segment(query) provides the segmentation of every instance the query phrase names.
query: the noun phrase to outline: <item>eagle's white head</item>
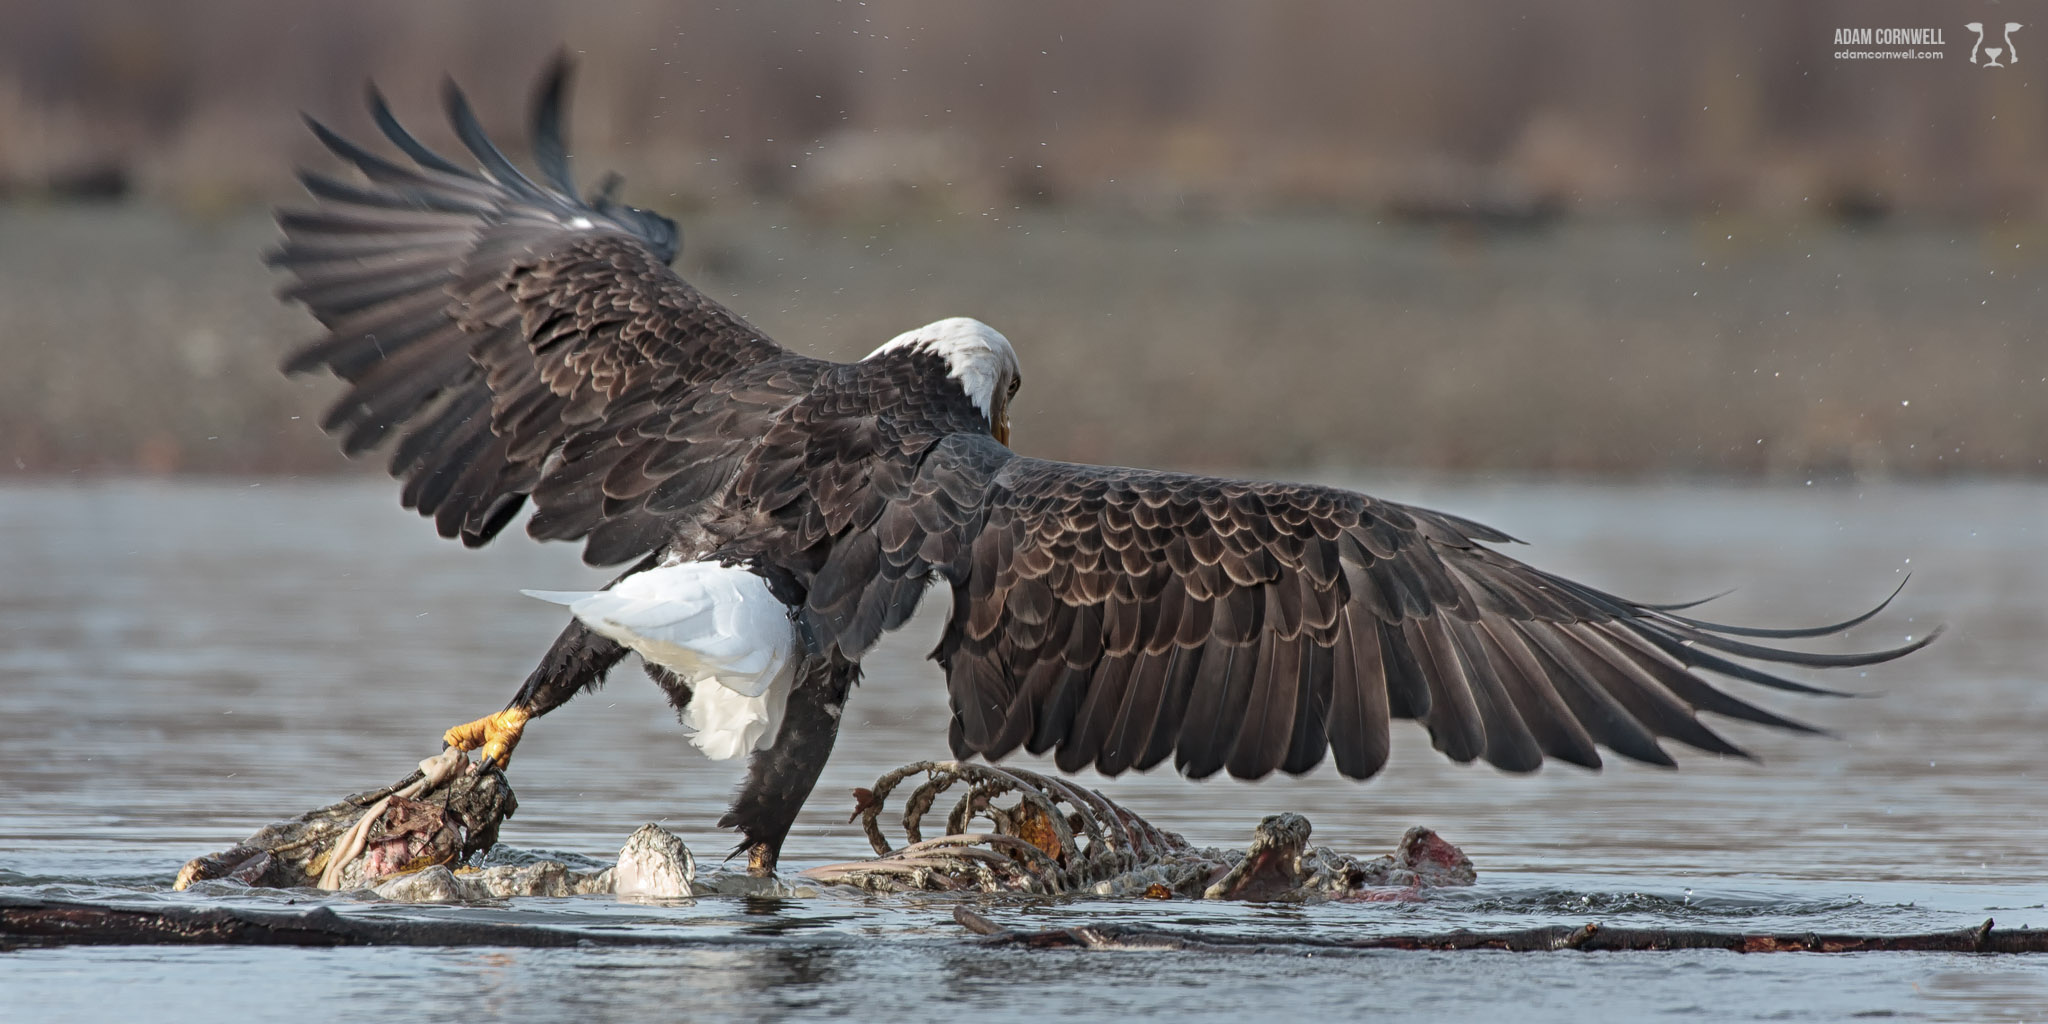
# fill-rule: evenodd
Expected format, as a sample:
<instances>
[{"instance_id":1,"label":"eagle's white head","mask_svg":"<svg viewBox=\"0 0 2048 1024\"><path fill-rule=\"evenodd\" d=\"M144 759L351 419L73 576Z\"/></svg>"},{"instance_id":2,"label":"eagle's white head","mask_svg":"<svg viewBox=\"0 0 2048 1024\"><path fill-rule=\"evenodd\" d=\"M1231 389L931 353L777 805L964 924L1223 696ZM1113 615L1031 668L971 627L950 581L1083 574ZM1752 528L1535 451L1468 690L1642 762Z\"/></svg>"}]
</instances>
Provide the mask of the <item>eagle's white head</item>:
<instances>
[{"instance_id":1,"label":"eagle's white head","mask_svg":"<svg viewBox=\"0 0 2048 1024\"><path fill-rule=\"evenodd\" d=\"M987 417L993 437L1007 445L1009 433L1008 405L1021 384L1021 372L1014 349L1003 335L982 322L968 317L955 317L936 321L899 335L869 354L868 359L902 349L921 349L946 360L950 378L956 380L971 402Z\"/></svg>"}]
</instances>

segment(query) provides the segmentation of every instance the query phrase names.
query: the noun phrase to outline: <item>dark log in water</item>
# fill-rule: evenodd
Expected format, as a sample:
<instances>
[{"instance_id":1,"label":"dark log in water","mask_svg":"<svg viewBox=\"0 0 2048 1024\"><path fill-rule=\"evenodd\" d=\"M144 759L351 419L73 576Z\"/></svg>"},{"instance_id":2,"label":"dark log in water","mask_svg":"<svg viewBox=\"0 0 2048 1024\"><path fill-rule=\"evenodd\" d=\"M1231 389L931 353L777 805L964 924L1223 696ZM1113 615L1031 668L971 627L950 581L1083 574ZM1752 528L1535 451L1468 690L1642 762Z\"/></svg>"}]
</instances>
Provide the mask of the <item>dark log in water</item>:
<instances>
[{"instance_id":1,"label":"dark log in water","mask_svg":"<svg viewBox=\"0 0 2048 1024\"><path fill-rule=\"evenodd\" d=\"M432 947L687 947L773 940L730 936L705 937L543 927L522 924L390 918L338 914L325 906L296 912L241 907L127 906L0 895L0 949L87 945L264 945L326 947L385 945ZM1716 950L1744 953L1797 952L1826 953L1863 952L2048 953L2048 930L1996 930L1990 919L1975 929L1902 935L1725 932L1683 929L1609 928L1594 924L1489 932L1378 935L1346 939L1216 934L1125 925L1090 925L1033 931L1005 929L963 905L955 908L954 918L989 944L1044 949L1195 951L1219 953L1300 953L1306 950L1340 952L1373 950L1554 952Z\"/></svg>"},{"instance_id":2,"label":"dark log in water","mask_svg":"<svg viewBox=\"0 0 2048 1024\"><path fill-rule=\"evenodd\" d=\"M584 946L663 947L728 944L746 940L725 936L713 939L668 935L645 935L615 930L577 930L511 923L343 915L325 907L294 911L222 906L120 905L0 895L0 950L80 945L221 946L261 945L317 947L378 946L563 948Z\"/></svg>"},{"instance_id":3,"label":"dark log in water","mask_svg":"<svg viewBox=\"0 0 2048 1024\"><path fill-rule=\"evenodd\" d=\"M1727 932L1703 930L1608 927L1595 923L1488 932L1456 931L1434 934L1400 934L1345 938L1230 935L1111 924L1028 931L1006 929L963 905L955 909L955 920L993 945L1015 945L1038 949L1163 950L1214 952L1284 952L1296 955L1307 949L1341 951L1385 950L1551 952L1556 951L1657 951L1717 949L1741 953L1803 952L1816 953L1887 952L2048 953L2048 932L2028 929L1996 931L1990 918L1978 927L1956 931L1898 935Z\"/></svg>"}]
</instances>

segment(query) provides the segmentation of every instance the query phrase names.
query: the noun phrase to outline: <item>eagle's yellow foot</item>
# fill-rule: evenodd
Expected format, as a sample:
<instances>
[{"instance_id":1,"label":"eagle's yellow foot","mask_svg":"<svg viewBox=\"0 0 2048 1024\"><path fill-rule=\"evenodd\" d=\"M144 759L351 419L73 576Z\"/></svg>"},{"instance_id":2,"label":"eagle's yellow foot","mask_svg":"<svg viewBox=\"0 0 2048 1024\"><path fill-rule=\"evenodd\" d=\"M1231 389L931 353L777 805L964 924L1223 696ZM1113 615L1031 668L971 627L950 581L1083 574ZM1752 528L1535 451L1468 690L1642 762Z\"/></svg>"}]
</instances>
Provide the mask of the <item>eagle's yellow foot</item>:
<instances>
[{"instance_id":1,"label":"eagle's yellow foot","mask_svg":"<svg viewBox=\"0 0 2048 1024\"><path fill-rule=\"evenodd\" d=\"M480 749L482 762L486 766L495 766L502 770L508 764L511 753L518 743L525 724L532 715L523 708L513 707L483 718L448 729L444 734L443 741L447 745L466 752Z\"/></svg>"}]
</instances>

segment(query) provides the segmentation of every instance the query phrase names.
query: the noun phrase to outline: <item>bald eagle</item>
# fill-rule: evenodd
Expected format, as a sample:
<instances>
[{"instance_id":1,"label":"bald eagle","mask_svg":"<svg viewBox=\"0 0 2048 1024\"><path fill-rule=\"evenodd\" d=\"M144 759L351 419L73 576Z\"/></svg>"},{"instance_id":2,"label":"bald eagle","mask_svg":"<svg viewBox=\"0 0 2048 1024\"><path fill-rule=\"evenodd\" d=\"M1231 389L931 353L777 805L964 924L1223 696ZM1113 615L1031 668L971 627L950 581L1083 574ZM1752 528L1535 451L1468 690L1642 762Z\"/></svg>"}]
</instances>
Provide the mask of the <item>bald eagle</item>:
<instances>
[{"instance_id":1,"label":"bald eagle","mask_svg":"<svg viewBox=\"0 0 2048 1024\"><path fill-rule=\"evenodd\" d=\"M687 283L668 266L682 244L674 222L575 187L561 125L566 66L559 60L542 79L532 107L532 178L495 147L452 82L446 112L475 166L463 166L418 142L371 89L370 114L402 159L382 157L307 119L318 140L362 175L359 183L304 171L311 207L279 212L283 241L270 260L292 276L281 294L304 304L327 330L287 359L286 372L329 371L348 385L322 423L351 457L388 443L403 502L470 547L485 545L530 507L525 530L536 539L580 541L589 564L628 567L602 592L538 595L569 605L572 620L503 711L447 731L445 741L503 765L528 721L558 707L637 651L707 753L752 761L724 827L737 829L752 870L771 873L788 830L826 762L864 653L913 614L934 582L950 589L953 607L935 652L950 695L949 745L959 758L1051 753L1060 770L1145 771L1168 759L1187 777L1309 772L1329 756L1342 776L1365 780L1387 763L1391 719L1416 719L1445 756L1527 773L1549 758L1597 768L1603 748L1633 760L1671 766L1662 738L1721 755L1743 754L1695 717L1701 711L1793 730L1813 731L1709 683L1699 671L1786 691L1828 693L1733 659L1820 667L1867 665L1903 656L1933 638L1870 653L1815 655L1754 641L1832 635L1877 613L1814 629L1757 629L1714 624L1548 574L1498 551L1510 536L1463 518L1328 487L1059 463L1009 449L1009 410L1023 378L1010 341L978 320L952 318L907 332L849 364L793 353Z\"/></svg>"}]
</instances>

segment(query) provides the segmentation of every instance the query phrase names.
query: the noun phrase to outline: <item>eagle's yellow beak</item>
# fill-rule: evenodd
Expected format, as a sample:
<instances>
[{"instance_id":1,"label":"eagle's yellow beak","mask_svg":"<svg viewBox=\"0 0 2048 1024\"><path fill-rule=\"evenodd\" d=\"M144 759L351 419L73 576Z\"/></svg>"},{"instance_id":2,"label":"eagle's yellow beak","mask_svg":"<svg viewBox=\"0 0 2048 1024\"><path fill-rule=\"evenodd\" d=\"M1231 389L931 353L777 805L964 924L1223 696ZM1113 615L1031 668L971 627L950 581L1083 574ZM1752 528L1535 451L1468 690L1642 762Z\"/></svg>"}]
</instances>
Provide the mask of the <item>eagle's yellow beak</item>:
<instances>
[{"instance_id":1,"label":"eagle's yellow beak","mask_svg":"<svg viewBox=\"0 0 2048 1024\"><path fill-rule=\"evenodd\" d=\"M992 427L992 436L1000 443L1007 446L1009 442L1010 432L1010 425L1007 415L1003 415Z\"/></svg>"}]
</instances>

